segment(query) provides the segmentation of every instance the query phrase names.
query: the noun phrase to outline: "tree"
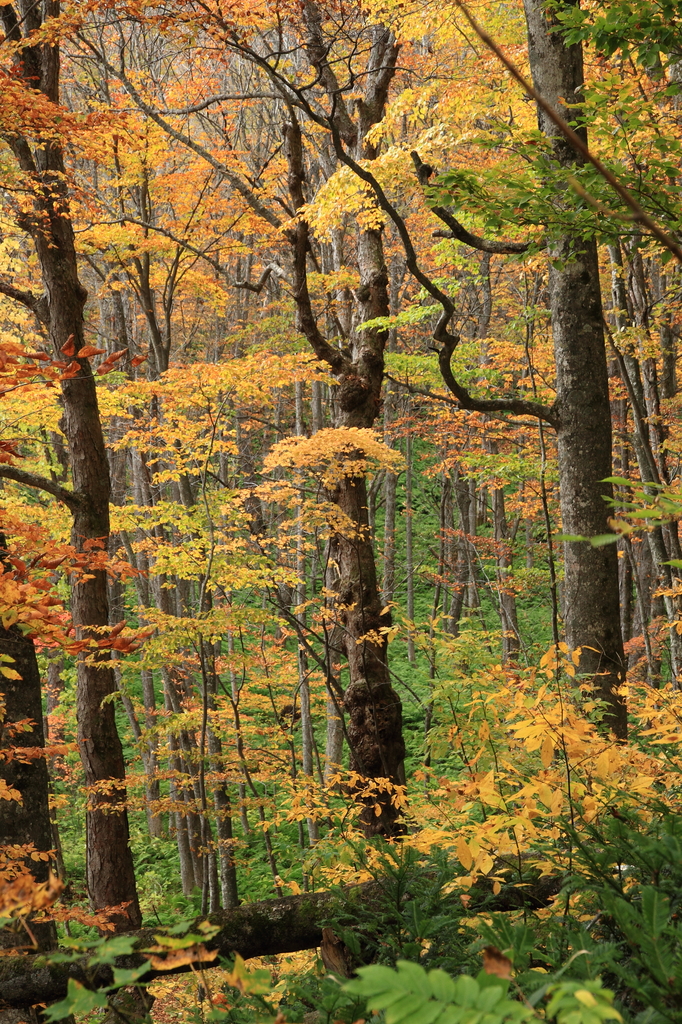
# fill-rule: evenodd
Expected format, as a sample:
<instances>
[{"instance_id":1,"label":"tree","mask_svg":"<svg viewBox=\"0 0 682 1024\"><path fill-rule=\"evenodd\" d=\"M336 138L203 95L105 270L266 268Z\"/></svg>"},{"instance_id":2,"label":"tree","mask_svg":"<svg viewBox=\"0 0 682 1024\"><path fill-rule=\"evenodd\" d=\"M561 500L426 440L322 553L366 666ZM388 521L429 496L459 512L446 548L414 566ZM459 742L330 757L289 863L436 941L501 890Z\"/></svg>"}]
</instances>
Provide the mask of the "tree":
<instances>
[{"instance_id":1,"label":"tree","mask_svg":"<svg viewBox=\"0 0 682 1024\"><path fill-rule=\"evenodd\" d=\"M42 708L40 675L33 641L16 622L8 627L0 624L0 726L2 738L2 749L0 753L0 777L4 790L0 803L0 832L5 846L15 848L15 857L10 867L16 869L23 868L38 884L47 882L51 871L50 859L53 843L49 804L48 771L44 753L45 743ZM15 613L25 630L29 628L16 604L16 592L11 586L15 569L8 559L5 537L0 534L0 583L10 583L10 593L0 598L4 619ZM41 948L47 949L56 947L57 934L54 923L33 925L31 931ZM14 938L18 945L30 945L29 933L23 932Z\"/></svg>"},{"instance_id":2,"label":"tree","mask_svg":"<svg viewBox=\"0 0 682 1024\"><path fill-rule=\"evenodd\" d=\"M68 506L73 516L72 544L78 553L106 550L109 533L109 471L98 407L96 387L84 335L83 312L87 295L79 279L62 142L59 130L59 46L42 34L53 27L60 6L52 2L45 13L27 1L17 9L9 4L1 10L5 34L13 56L12 70L29 110L35 103L43 116L48 112L50 119L33 144L30 122L21 130L11 123L3 133L30 194L30 207L17 213L18 224L31 238L38 258L44 294L39 297L4 280L0 284L0 292L22 303L35 314L46 333L54 360L68 359L60 379L63 404L62 430L67 440L73 490L5 465L0 467L0 476L46 491ZM82 651L78 661L78 712L79 744L89 793L88 826L88 888L96 910L120 905L117 922L122 929L140 923L125 804L125 770L110 697L116 688L108 650L97 650L93 653ZM95 640L109 624L106 569L97 565L83 576L71 575L72 616L80 640Z\"/></svg>"},{"instance_id":3,"label":"tree","mask_svg":"<svg viewBox=\"0 0 682 1024\"><path fill-rule=\"evenodd\" d=\"M612 487L603 481L612 474L612 445L607 366L596 238L571 233L550 244L549 292L557 378L558 450L563 533L577 537L602 536L608 532L609 508L605 499L612 497ZM580 671L594 679L595 691L608 707L607 721L619 738L627 736L627 711L619 690L626 673L620 625L617 556L614 545L592 546L581 540L565 540L565 584L563 606L567 642L572 649L580 649ZM586 143L588 134L574 103L584 86L582 51L580 44L566 45L556 22L539 0L525 0L531 70L536 89L563 117L578 120L578 134ZM563 169L579 166L582 160L541 107L538 111L539 128L551 140L553 157ZM564 104L571 101L570 115Z\"/></svg>"}]
</instances>

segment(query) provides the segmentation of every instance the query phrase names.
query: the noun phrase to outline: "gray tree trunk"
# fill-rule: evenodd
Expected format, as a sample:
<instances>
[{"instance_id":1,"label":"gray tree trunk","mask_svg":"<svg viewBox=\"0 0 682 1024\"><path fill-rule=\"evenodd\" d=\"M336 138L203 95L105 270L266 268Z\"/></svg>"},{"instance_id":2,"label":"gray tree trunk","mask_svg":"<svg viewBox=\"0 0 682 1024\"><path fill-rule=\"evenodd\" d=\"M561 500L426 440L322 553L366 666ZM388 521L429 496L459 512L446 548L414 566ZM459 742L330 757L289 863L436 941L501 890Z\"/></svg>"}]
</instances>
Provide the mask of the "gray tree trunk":
<instances>
[{"instance_id":1,"label":"gray tree trunk","mask_svg":"<svg viewBox=\"0 0 682 1024\"><path fill-rule=\"evenodd\" d=\"M550 244L549 293L556 366L557 408L559 417L558 452L563 533L588 537L609 532L607 506L603 498L613 490L601 481L612 474L612 444L607 369L596 241L571 233ZM564 608L566 641L572 650L580 649L579 672L593 679L595 694L606 703L606 722L620 738L627 736L627 711L618 689L625 679L625 664L620 626L617 557L615 544L595 548L583 541L567 541L564 548L565 558ZM575 121L581 114L573 105L579 100L584 78L581 45L568 46L541 0L524 0L528 32L529 59L535 88L566 120ZM561 166L569 169L581 161L544 111L537 109L540 130L552 141L554 157ZM586 141L586 130L580 126L579 132Z\"/></svg>"}]
</instances>

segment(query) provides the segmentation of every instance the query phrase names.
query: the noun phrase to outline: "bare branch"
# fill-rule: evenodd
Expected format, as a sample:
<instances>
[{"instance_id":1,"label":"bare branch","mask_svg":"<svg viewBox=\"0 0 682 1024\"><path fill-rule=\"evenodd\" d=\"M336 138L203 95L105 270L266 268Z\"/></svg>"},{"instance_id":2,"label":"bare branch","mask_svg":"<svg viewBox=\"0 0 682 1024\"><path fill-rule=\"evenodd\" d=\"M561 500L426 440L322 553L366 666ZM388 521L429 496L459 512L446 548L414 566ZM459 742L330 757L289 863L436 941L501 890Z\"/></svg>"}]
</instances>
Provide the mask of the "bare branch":
<instances>
[{"instance_id":1,"label":"bare branch","mask_svg":"<svg viewBox=\"0 0 682 1024\"><path fill-rule=\"evenodd\" d=\"M297 325L310 344L319 360L326 362L337 373L348 372L351 364L342 351L328 342L319 329L314 313L308 287L306 262L309 245L309 229L306 221L300 216L292 229L287 230L287 236L291 244L293 260L293 294L297 311ZM289 120L284 126L285 143L284 147L288 163L288 184L290 197L295 210L299 210L306 204L303 188L304 176L301 132L293 107L289 104Z\"/></svg>"},{"instance_id":2,"label":"bare branch","mask_svg":"<svg viewBox=\"0 0 682 1024\"><path fill-rule=\"evenodd\" d=\"M210 151L196 142L188 135L175 129L158 111L147 103L122 69L118 71L90 41L79 35L82 42L95 54L96 58L109 73L121 82L139 109L143 112L169 135L199 155L224 178L229 182L232 186L244 199L249 207L260 217L275 228L281 227L281 220L258 199L251 188L247 186L238 174L221 161L216 159Z\"/></svg>"},{"instance_id":3,"label":"bare branch","mask_svg":"<svg viewBox=\"0 0 682 1024\"><path fill-rule=\"evenodd\" d=\"M456 381L451 366L451 359L456 345L449 338L438 352L440 372L447 386L463 409L485 413L494 412L508 412L517 415L529 415L545 421L557 430L561 424L555 408L543 405L537 402L520 399L495 399L487 400L475 398Z\"/></svg>"},{"instance_id":4,"label":"bare branch","mask_svg":"<svg viewBox=\"0 0 682 1024\"><path fill-rule=\"evenodd\" d=\"M264 269L259 280L256 284L251 283L245 280L234 282L234 287L248 290L257 294L260 294L268 280L272 276L276 277L288 283L285 273L279 265L275 263L270 263Z\"/></svg>"},{"instance_id":5,"label":"bare branch","mask_svg":"<svg viewBox=\"0 0 682 1024\"><path fill-rule=\"evenodd\" d=\"M179 237L169 230L163 227L125 216L109 223L120 224L129 223L158 233L168 238L176 244L204 260L220 275L226 276L226 271L219 261L209 256L207 250L201 250L195 247L185 239Z\"/></svg>"},{"instance_id":6,"label":"bare branch","mask_svg":"<svg viewBox=\"0 0 682 1024\"><path fill-rule=\"evenodd\" d=\"M45 296L37 297L31 292L20 289L5 280L0 278L0 293L20 303L30 310L36 317L42 325L47 326L49 322L48 315L48 302Z\"/></svg>"},{"instance_id":7,"label":"bare branch","mask_svg":"<svg viewBox=\"0 0 682 1024\"><path fill-rule=\"evenodd\" d=\"M311 64L318 73L320 81L332 103L334 111L333 116L340 135L349 146L355 146L357 139L357 129L349 115L338 80L328 61L329 49L323 38L321 14L316 4L308 0L303 4L303 18L307 29L306 50Z\"/></svg>"},{"instance_id":8,"label":"bare branch","mask_svg":"<svg viewBox=\"0 0 682 1024\"><path fill-rule=\"evenodd\" d=\"M448 233L438 232L440 237L452 237L478 250L494 254L521 254L528 250L530 243L515 243L484 239L471 233L443 206L430 206L431 211L450 228ZM422 186L427 186L429 177L435 172L432 167L424 163L416 151L411 151L411 156L415 166L418 178Z\"/></svg>"},{"instance_id":9,"label":"bare branch","mask_svg":"<svg viewBox=\"0 0 682 1024\"><path fill-rule=\"evenodd\" d=\"M81 507L83 501L77 494L42 476L24 471L14 466L3 464L0 468L0 478L5 479L49 493L65 504L73 511Z\"/></svg>"}]
</instances>

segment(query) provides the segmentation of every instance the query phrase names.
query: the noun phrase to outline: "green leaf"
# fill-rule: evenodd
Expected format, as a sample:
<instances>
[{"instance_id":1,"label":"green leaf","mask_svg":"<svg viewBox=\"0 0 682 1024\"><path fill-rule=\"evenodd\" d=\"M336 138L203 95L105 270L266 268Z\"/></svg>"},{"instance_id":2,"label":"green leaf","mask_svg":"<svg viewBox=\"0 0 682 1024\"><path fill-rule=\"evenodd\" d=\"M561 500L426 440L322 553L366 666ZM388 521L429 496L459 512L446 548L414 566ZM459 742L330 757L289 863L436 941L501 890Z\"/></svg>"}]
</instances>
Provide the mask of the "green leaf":
<instances>
[{"instance_id":1,"label":"green leaf","mask_svg":"<svg viewBox=\"0 0 682 1024\"><path fill-rule=\"evenodd\" d=\"M642 887L641 894L641 905L642 915L651 932L652 938L658 938L662 933L668 923L670 912L670 901L661 894L660 890L652 886Z\"/></svg>"},{"instance_id":2,"label":"green leaf","mask_svg":"<svg viewBox=\"0 0 682 1024\"><path fill-rule=\"evenodd\" d=\"M372 965L357 969L359 977L348 982L343 986L345 990L357 995L370 996L387 991L395 991L397 979L396 972L383 965ZM403 986L399 987L404 990Z\"/></svg>"},{"instance_id":3,"label":"green leaf","mask_svg":"<svg viewBox=\"0 0 682 1024\"><path fill-rule=\"evenodd\" d=\"M94 950L89 961L89 965L102 964L111 965L117 957L131 954L134 950L136 942L136 938L129 936L117 936L111 939L106 940Z\"/></svg>"},{"instance_id":4,"label":"green leaf","mask_svg":"<svg viewBox=\"0 0 682 1024\"><path fill-rule=\"evenodd\" d=\"M452 1002L455 996L455 983L446 972L440 969L434 969L429 972L428 976L433 997L443 1002Z\"/></svg>"},{"instance_id":5,"label":"green leaf","mask_svg":"<svg viewBox=\"0 0 682 1024\"><path fill-rule=\"evenodd\" d=\"M443 1004L437 1001L429 1001L427 1002L422 1002L418 1008L412 1013L401 1019L401 1024L433 1024L440 1016L444 1008Z\"/></svg>"},{"instance_id":6,"label":"green leaf","mask_svg":"<svg viewBox=\"0 0 682 1024\"><path fill-rule=\"evenodd\" d=\"M191 933L179 938L175 938L165 935L154 935L154 939L158 944L169 949L177 950L186 948L203 942L205 937L201 935Z\"/></svg>"},{"instance_id":7,"label":"green leaf","mask_svg":"<svg viewBox=\"0 0 682 1024\"><path fill-rule=\"evenodd\" d=\"M387 1009L385 1014L386 1024L397 1024L404 1019L425 1007L426 1003L424 996L420 993L408 993L403 995L400 999Z\"/></svg>"},{"instance_id":8,"label":"green leaf","mask_svg":"<svg viewBox=\"0 0 682 1024\"><path fill-rule=\"evenodd\" d=\"M130 969L114 968L114 987L117 988L133 984L150 970L150 964L147 962L139 967Z\"/></svg>"},{"instance_id":9,"label":"green leaf","mask_svg":"<svg viewBox=\"0 0 682 1024\"><path fill-rule=\"evenodd\" d=\"M627 479L623 477L615 476L603 478L600 482L610 483L617 486L630 488L637 485L632 481Z\"/></svg>"},{"instance_id":10,"label":"green leaf","mask_svg":"<svg viewBox=\"0 0 682 1024\"><path fill-rule=\"evenodd\" d=\"M432 991L429 979L423 967L418 964L403 960L398 960L396 966L400 977L404 984L409 985L410 989L418 993L427 999L431 997Z\"/></svg>"},{"instance_id":11,"label":"green leaf","mask_svg":"<svg viewBox=\"0 0 682 1024\"><path fill-rule=\"evenodd\" d=\"M481 990L476 1002L477 1008L489 1013L495 1005L496 1006L504 996L504 991L498 984Z\"/></svg>"},{"instance_id":12,"label":"green leaf","mask_svg":"<svg viewBox=\"0 0 682 1024\"><path fill-rule=\"evenodd\" d=\"M480 990L476 981L468 975L461 975L454 984L456 989L455 996L456 1002L465 1007L475 1007Z\"/></svg>"},{"instance_id":13,"label":"green leaf","mask_svg":"<svg viewBox=\"0 0 682 1024\"><path fill-rule=\"evenodd\" d=\"M589 538L589 542L592 547L597 548L616 542L619 538L620 534L611 533L609 534L597 535Z\"/></svg>"},{"instance_id":14,"label":"green leaf","mask_svg":"<svg viewBox=\"0 0 682 1024\"><path fill-rule=\"evenodd\" d=\"M104 993L96 992L86 988L76 980L68 978L67 995L65 999L48 1007L42 1014L47 1021L54 1021L61 1020L73 1014L86 1014L98 1008L106 1008L108 999Z\"/></svg>"}]
</instances>

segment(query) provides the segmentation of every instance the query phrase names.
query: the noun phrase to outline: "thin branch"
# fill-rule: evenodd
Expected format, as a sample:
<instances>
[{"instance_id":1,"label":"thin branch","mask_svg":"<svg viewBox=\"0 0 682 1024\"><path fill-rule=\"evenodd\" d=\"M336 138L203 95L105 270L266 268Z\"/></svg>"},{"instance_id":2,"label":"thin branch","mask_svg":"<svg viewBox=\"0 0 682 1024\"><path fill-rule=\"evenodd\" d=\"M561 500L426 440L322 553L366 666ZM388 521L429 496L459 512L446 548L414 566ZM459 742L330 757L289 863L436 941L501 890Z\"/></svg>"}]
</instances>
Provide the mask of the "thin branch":
<instances>
[{"instance_id":1,"label":"thin branch","mask_svg":"<svg viewBox=\"0 0 682 1024\"><path fill-rule=\"evenodd\" d=\"M438 352L440 372L448 388L454 394L462 408L470 411L485 412L508 412L518 415L527 415L535 417L548 423L556 429L560 428L560 420L555 407L546 406L537 402L520 399L498 399L486 400L473 398L466 389L459 385L454 376L451 366L451 359L455 346L451 341L446 341L442 348Z\"/></svg>"},{"instance_id":2,"label":"thin branch","mask_svg":"<svg viewBox=\"0 0 682 1024\"><path fill-rule=\"evenodd\" d=\"M455 399L447 395L442 395L435 392L428 388L420 388L406 381L396 378L389 374L385 374L385 378L395 384L403 388L410 394L416 395L428 398L432 400L441 402L458 409L460 408L460 403Z\"/></svg>"},{"instance_id":3,"label":"thin branch","mask_svg":"<svg viewBox=\"0 0 682 1024\"><path fill-rule=\"evenodd\" d=\"M74 511L80 508L83 500L77 494L42 476L24 471L14 466L3 464L0 468L0 478L11 480L17 483L47 492L51 494Z\"/></svg>"},{"instance_id":4,"label":"thin branch","mask_svg":"<svg viewBox=\"0 0 682 1024\"><path fill-rule=\"evenodd\" d=\"M220 276L227 276L225 268L221 265L219 261L208 255L207 250L201 250L195 247L185 239L179 237L169 230L163 227L125 216L123 216L116 221L110 222L116 224L122 224L126 223L141 227L158 233L172 241L177 245L187 250L199 258L205 260ZM230 227L234 228L234 224Z\"/></svg>"},{"instance_id":5,"label":"thin branch","mask_svg":"<svg viewBox=\"0 0 682 1024\"><path fill-rule=\"evenodd\" d=\"M177 130L143 99L139 92L124 72L115 68L97 49L92 43L83 36L79 36L80 40L94 53L96 58L109 73L121 82L140 110L144 113L170 136L200 156L223 177L239 192L251 209L260 217L275 228L281 227L281 220L257 199L252 190L244 183L239 175L221 161L217 160L207 149L197 143L189 136Z\"/></svg>"},{"instance_id":6,"label":"thin branch","mask_svg":"<svg viewBox=\"0 0 682 1024\"><path fill-rule=\"evenodd\" d=\"M333 123L327 120L326 126L330 132L337 158L372 188L379 206L390 218L396 227L405 251L408 269L429 294L439 302L443 311L434 331L434 340L442 344L439 354L439 366L445 383L463 408L469 411L490 412L507 412L517 415L529 415L545 421L558 429L559 419L555 409L535 402L518 399L494 399L490 400L476 399L456 381L451 366L451 357L460 340L459 336L450 332L448 328L455 312L453 300L435 284L420 268L415 250L404 220L387 197L381 185L372 173L351 157L345 150L340 136Z\"/></svg>"},{"instance_id":7,"label":"thin branch","mask_svg":"<svg viewBox=\"0 0 682 1024\"><path fill-rule=\"evenodd\" d=\"M332 345L322 334L317 324L308 288L307 269L307 254L310 246L308 224L302 217L298 217L293 228L286 232L292 248L293 294L297 311L297 326L305 336L319 359L326 362L336 374L349 372L351 364L342 351ZM288 165L287 183L293 207L298 212L305 205L303 154L301 131L292 105L288 103L289 119L284 126L284 148Z\"/></svg>"},{"instance_id":8,"label":"thin branch","mask_svg":"<svg viewBox=\"0 0 682 1024\"><path fill-rule=\"evenodd\" d=\"M200 112L215 103L229 101L241 102L243 101L267 99L276 100L281 100L280 94L264 93L245 94L222 94L210 97L192 106L178 109L163 109L158 112L165 116L180 116Z\"/></svg>"}]
</instances>

